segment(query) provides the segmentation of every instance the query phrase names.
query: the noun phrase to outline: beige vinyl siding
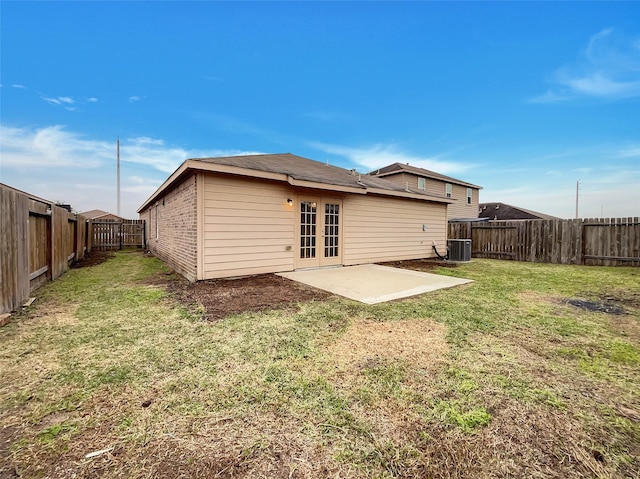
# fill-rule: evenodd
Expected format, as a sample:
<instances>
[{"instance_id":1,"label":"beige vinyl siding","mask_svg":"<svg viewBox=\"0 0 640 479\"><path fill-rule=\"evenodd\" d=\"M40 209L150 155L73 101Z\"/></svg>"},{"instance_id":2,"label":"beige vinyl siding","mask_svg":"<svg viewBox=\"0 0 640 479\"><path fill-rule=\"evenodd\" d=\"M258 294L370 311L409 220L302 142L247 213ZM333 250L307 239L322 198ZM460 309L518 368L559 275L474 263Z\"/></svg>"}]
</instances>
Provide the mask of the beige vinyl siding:
<instances>
[{"instance_id":1,"label":"beige vinyl siding","mask_svg":"<svg viewBox=\"0 0 640 479\"><path fill-rule=\"evenodd\" d=\"M417 176L401 172L400 173L384 176L383 179L387 180L396 184L400 185L405 188L407 185L412 188L418 188L418 183ZM429 192L429 179L427 179L427 192Z\"/></svg>"},{"instance_id":2,"label":"beige vinyl siding","mask_svg":"<svg viewBox=\"0 0 640 479\"><path fill-rule=\"evenodd\" d=\"M479 189L472 187L472 200L471 205L466 204L467 192L467 186L460 185L455 183L426 177L426 193L430 195L444 197L446 196L446 184L452 184L452 194L451 199L456 200L448 207L448 218L471 218L478 217L479 205ZM402 172L395 174L384 176L385 179L404 186L408 183L411 188L418 188L418 181L419 175Z\"/></svg>"},{"instance_id":3,"label":"beige vinyl siding","mask_svg":"<svg viewBox=\"0 0 640 479\"><path fill-rule=\"evenodd\" d=\"M478 217L479 209L479 190L475 188L472 188L472 201L470 205L467 204L467 187L465 186L453 184L452 194L452 198L456 200L456 202L449 205L448 210L448 219L457 218L474 218Z\"/></svg>"},{"instance_id":4,"label":"beige vinyl siding","mask_svg":"<svg viewBox=\"0 0 640 479\"><path fill-rule=\"evenodd\" d=\"M435 241L439 250L444 252L446 235L446 205L416 200L407 200L369 195L363 196L349 195L344 199L343 234L343 264L350 265L384 261L433 257L432 241ZM423 231L423 225L427 225L427 231Z\"/></svg>"},{"instance_id":5,"label":"beige vinyl siding","mask_svg":"<svg viewBox=\"0 0 640 479\"><path fill-rule=\"evenodd\" d=\"M279 184L221 175L203 175L204 182L203 201L203 271L202 278L205 279L294 270L294 235L295 207L287 205L287 198L295 198L290 188Z\"/></svg>"}]
</instances>

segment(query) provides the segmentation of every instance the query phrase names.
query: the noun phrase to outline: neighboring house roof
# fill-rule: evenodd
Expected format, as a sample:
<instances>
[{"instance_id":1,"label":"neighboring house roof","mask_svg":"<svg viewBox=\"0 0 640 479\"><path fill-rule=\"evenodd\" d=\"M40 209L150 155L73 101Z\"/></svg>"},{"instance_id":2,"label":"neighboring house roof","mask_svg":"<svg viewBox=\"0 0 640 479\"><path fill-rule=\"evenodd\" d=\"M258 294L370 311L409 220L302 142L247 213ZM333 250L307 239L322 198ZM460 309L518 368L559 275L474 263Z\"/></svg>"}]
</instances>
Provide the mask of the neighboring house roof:
<instances>
[{"instance_id":1,"label":"neighboring house roof","mask_svg":"<svg viewBox=\"0 0 640 479\"><path fill-rule=\"evenodd\" d=\"M482 189L482 187L451 177L434 172L430 170L412 166L408 164L403 164L397 162L369 173L370 176L383 177L403 172L413 174L424 177L443 181L477 189Z\"/></svg>"},{"instance_id":2,"label":"neighboring house roof","mask_svg":"<svg viewBox=\"0 0 640 479\"><path fill-rule=\"evenodd\" d=\"M553 220L560 218L542 213L499 202L495 202L491 203L479 203L479 217L484 218L488 218L492 220L538 219Z\"/></svg>"},{"instance_id":3,"label":"neighboring house roof","mask_svg":"<svg viewBox=\"0 0 640 479\"><path fill-rule=\"evenodd\" d=\"M453 201L442 196L432 195L416 188L404 188L400 185L384 179L375 177L312 160L288 153L270 154L191 159L185 161L156 191L138 210L139 213L189 171L197 170L231 174L287 182L293 186L305 187L361 194L373 193L445 203L452 203Z\"/></svg>"},{"instance_id":4,"label":"neighboring house roof","mask_svg":"<svg viewBox=\"0 0 640 479\"><path fill-rule=\"evenodd\" d=\"M118 215L101 210L97 209L93 209L95 210L91 210L79 213L79 215L86 217L88 219L96 219L105 216L113 216L119 218L123 218L119 216Z\"/></svg>"}]
</instances>

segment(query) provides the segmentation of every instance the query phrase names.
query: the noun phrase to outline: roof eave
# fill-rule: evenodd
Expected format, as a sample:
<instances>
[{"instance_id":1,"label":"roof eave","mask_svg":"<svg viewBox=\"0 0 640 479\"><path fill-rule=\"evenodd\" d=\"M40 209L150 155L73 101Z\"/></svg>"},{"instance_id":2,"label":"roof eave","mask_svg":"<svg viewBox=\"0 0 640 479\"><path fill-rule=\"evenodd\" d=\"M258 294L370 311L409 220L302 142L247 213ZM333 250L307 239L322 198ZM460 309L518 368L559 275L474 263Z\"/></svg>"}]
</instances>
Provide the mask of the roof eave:
<instances>
[{"instance_id":1,"label":"roof eave","mask_svg":"<svg viewBox=\"0 0 640 479\"><path fill-rule=\"evenodd\" d=\"M425 201L447 204L451 204L455 202L454 200L445 198L414 193L404 191L388 190L379 188L367 187L367 193L406 198L415 199Z\"/></svg>"},{"instance_id":2,"label":"roof eave","mask_svg":"<svg viewBox=\"0 0 640 479\"><path fill-rule=\"evenodd\" d=\"M189 162L192 162L192 160L185 160L155 191L138 209L136 212L139 214L151 204L152 204L159 195L173 184L189 167Z\"/></svg>"},{"instance_id":3,"label":"roof eave","mask_svg":"<svg viewBox=\"0 0 640 479\"><path fill-rule=\"evenodd\" d=\"M479 190L484 188L481 186L477 185L466 182L455 178L442 175L444 177L440 177L426 173L419 173L412 170L400 167L399 169L378 174L369 173L369 175L380 178L397 174L404 173L427 178L439 181L445 182L449 182L453 184L474 188Z\"/></svg>"},{"instance_id":4,"label":"roof eave","mask_svg":"<svg viewBox=\"0 0 640 479\"><path fill-rule=\"evenodd\" d=\"M269 172L213 163L209 163L192 159L188 159L182 163L142 205L137 209L138 215L147 208L184 175L189 171L205 171L286 182L292 186L357 194L373 194L414 199L446 204L454 203L454 200L403 191L390 190L366 186L356 186L338 185L298 179L286 174Z\"/></svg>"},{"instance_id":5,"label":"roof eave","mask_svg":"<svg viewBox=\"0 0 640 479\"><path fill-rule=\"evenodd\" d=\"M370 176L379 177L383 177L387 176L404 172L406 170L399 169L395 170L381 173L370 172L369 174Z\"/></svg>"},{"instance_id":6,"label":"roof eave","mask_svg":"<svg viewBox=\"0 0 640 479\"><path fill-rule=\"evenodd\" d=\"M269 172L213 163L208 163L191 159L184 161L178 168L145 202L137 211L139 213L148 207L159 196L184 174L187 170L200 171L204 171L244 176L281 181L287 181L288 177L286 174L276 173Z\"/></svg>"},{"instance_id":7,"label":"roof eave","mask_svg":"<svg viewBox=\"0 0 640 479\"><path fill-rule=\"evenodd\" d=\"M291 186L327 190L350 193L361 194L366 194L368 190L364 187L354 187L343 185L337 185L329 183L323 183L312 181L297 179L288 175L287 181Z\"/></svg>"}]
</instances>

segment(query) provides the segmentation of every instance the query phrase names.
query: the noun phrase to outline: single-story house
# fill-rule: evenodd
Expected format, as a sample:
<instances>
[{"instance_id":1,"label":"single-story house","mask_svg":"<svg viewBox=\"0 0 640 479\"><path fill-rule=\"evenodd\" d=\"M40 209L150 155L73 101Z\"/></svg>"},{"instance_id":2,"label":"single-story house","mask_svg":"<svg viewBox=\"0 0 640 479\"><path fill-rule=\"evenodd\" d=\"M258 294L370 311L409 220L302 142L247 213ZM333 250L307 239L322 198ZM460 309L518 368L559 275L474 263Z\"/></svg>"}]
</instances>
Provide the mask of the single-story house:
<instances>
[{"instance_id":1,"label":"single-story house","mask_svg":"<svg viewBox=\"0 0 640 479\"><path fill-rule=\"evenodd\" d=\"M94 209L80 213L78 213L88 219L95 220L116 220L122 221L126 220L122 217L112 213L97 209Z\"/></svg>"},{"instance_id":2,"label":"single-story house","mask_svg":"<svg viewBox=\"0 0 640 479\"><path fill-rule=\"evenodd\" d=\"M452 200L448 208L448 220L464 218L477 218L479 206L479 191L483 187L425 169L402 163L394 163L385 167L372 171L369 175L383 178L396 183L420 190L432 195L443 196Z\"/></svg>"},{"instance_id":3,"label":"single-story house","mask_svg":"<svg viewBox=\"0 0 640 479\"><path fill-rule=\"evenodd\" d=\"M542 213L507 204L499 202L493 202L491 203L481 203L479 206L479 217L491 220L525 220L532 219L553 220L557 220L561 218Z\"/></svg>"},{"instance_id":4,"label":"single-story house","mask_svg":"<svg viewBox=\"0 0 640 479\"><path fill-rule=\"evenodd\" d=\"M433 257L432 245L445 250L447 230L447 206L451 199L422 190L286 153L212 158L188 159L141 205L137 212L146 223L149 250L191 281L254 274L290 271L297 269Z\"/></svg>"}]
</instances>

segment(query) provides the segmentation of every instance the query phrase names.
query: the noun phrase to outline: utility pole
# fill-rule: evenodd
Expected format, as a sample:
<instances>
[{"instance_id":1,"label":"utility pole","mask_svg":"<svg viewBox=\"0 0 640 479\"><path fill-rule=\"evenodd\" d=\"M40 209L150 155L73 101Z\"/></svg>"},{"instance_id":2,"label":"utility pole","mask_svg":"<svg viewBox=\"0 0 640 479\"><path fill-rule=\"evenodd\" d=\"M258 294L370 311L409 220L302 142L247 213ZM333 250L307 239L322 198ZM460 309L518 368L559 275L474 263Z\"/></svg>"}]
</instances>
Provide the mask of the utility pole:
<instances>
[{"instance_id":1,"label":"utility pole","mask_svg":"<svg viewBox=\"0 0 640 479\"><path fill-rule=\"evenodd\" d=\"M117 141L117 214L119 217L121 213L120 194L120 141L118 136Z\"/></svg>"},{"instance_id":2,"label":"utility pole","mask_svg":"<svg viewBox=\"0 0 640 479\"><path fill-rule=\"evenodd\" d=\"M579 185L580 181L579 179L576 183L576 206L575 219L578 219L579 217Z\"/></svg>"}]
</instances>

